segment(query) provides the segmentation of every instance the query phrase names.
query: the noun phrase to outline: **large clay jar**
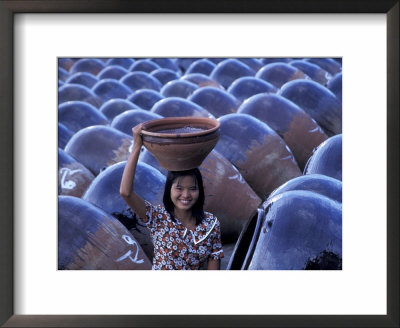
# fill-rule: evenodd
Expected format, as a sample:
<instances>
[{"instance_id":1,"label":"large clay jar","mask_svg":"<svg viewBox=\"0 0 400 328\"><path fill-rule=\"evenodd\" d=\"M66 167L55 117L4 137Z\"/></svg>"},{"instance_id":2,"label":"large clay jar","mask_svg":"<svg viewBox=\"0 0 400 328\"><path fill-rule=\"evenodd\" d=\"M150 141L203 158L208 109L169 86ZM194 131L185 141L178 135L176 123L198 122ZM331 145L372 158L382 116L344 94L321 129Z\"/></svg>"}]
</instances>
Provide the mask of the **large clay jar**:
<instances>
[{"instance_id":1,"label":"large clay jar","mask_svg":"<svg viewBox=\"0 0 400 328\"><path fill-rule=\"evenodd\" d=\"M151 110L154 104L164 98L160 93L154 90L146 89L138 89L131 95L127 98L130 101L135 104L140 108L148 110Z\"/></svg>"},{"instance_id":2,"label":"large clay jar","mask_svg":"<svg viewBox=\"0 0 400 328\"><path fill-rule=\"evenodd\" d=\"M96 94L105 102L111 99L118 98L124 99L128 97L132 92L132 90L123 84L116 80L112 79L102 79L92 87L93 92Z\"/></svg>"},{"instance_id":3,"label":"large clay jar","mask_svg":"<svg viewBox=\"0 0 400 328\"><path fill-rule=\"evenodd\" d=\"M227 270L240 270L247 269L251 260L257 240L259 236L261 227L264 221L264 210L268 209L268 205L271 200L276 200L278 195L283 195L289 191L305 191L315 193L328 198L333 201L340 203L342 202L342 184L339 180L323 175L315 174L311 174L294 178L285 183L273 191L270 195L268 201L266 201L246 224L242 230L236 243L231 257L227 266ZM314 216L319 213L316 212L311 214ZM326 203L330 204L332 203L326 200Z\"/></svg>"},{"instance_id":4,"label":"large clay jar","mask_svg":"<svg viewBox=\"0 0 400 328\"><path fill-rule=\"evenodd\" d=\"M309 160L304 170L304 174L322 174L342 181L342 134L331 137L320 145Z\"/></svg>"},{"instance_id":5,"label":"large clay jar","mask_svg":"<svg viewBox=\"0 0 400 328\"><path fill-rule=\"evenodd\" d=\"M118 115L122 113L127 110L135 109L139 109L139 107L128 100L124 99L110 99L101 106L99 110L111 121Z\"/></svg>"},{"instance_id":6,"label":"large clay jar","mask_svg":"<svg viewBox=\"0 0 400 328\"><path fill-rule=\"evenodd\" d=\"M121 76L120 82L127 86L133 91L135 91L139 89L149 89L153 90L158 91L161 89L162 85L156 78L145 72L137 71L136 72L132 72L128 73L122 77Z\"/></svg>"},{"instance_id":7,"label":"large clay jar","mask_svg":"<svg viewBox=\"0 0 400 328\"><path fill-rule=\"evenodd\" d=\"M332 58L307 58L305 60L310 62L319 66L323 69L325 70L333 76L337 74L342 71L342 67L340 63L336 60Z\"/></svg>"},{"instance_id":8,"label":"large clay jar","mask_svg":"<svg viewBox=\"0 0 400 328\"><path fill-rule=\"evenodd\" d=\"M145 122L151 120L158 119L162 118L162 116L151 112L146 110L139 109L135 109L131 110L128 110L115 117L110 126L126 134L131 135L132 133L132 128L136 126L137 124Z\"/></svg>"},{"instance_id":9,"label":"large clay jar","mask_svg":"<svg viewBox=\"0 0 400 328\"><path fill-rule=\"evenodd\" d=\"M99 97L90 89L82 85L78 84L71 84L67 83L58 89L58 104L61 104L65 102L72 101L83 101L93 105L98 109L103 103L100 97Z\"/></svg>"},{"instance_id":10,"label":"large clay jar","mask_svg":"<svg viewBox=\"0 0 400 328\"><path fill-rule=\"evenodd\" d=\"M308 174L292 179L280 186L271 193L269 197L270 198L288 191L295 190L300 190L311 191L320 194L340 203L342 203L342 181L336 179L325 175L319 174Z\"/></svg>"},{"instance_id":11,"label":"large clay jar","mask_svg":"<svg viewBox=\"0 0 400 328\"><path fill-rule=\"evenodd\" d=\"M58 151L58 195L66 195L78 197L82 196L94 178L94 176L85 166L78 162L72 157L63 150L59 148Z\"/></svg>"},{"instance_id":12,"label":"large clay jar","mask_svg":"<svg viewBox=\"0 0 400 328\"><path fill-rule=\"evenodd\" d=\"M270 83L261 79L254 77L243 77L234 81L228 89L227 91L231 94L237 99L242 102L254 95L262 93L277 93L277 88Z\"/></svg>"},{"instance_id":13,"label":"large clay jar","mask_svg":"<svg viewBox=\"0 0 400 328\"><path fill-rule=\"evenodd\" d=\"M290 62L290 65L295 67L300 70L309 77L316 82L320 83L321 85L326 86L328 82L331 78L331 75L326 71L320 67L319 66L307 61L303 60L294 60Z\"/></svg>"},{"instance_id":14,"label":"large clay jar","mask_svg":"<svg viewBox=\"0 0 400 328\"><path fill-rule=\"evenodd\" d=\"M207 59L203 58L195 61L188 67L185 74L189 74L198 73L206 75L210 75L213 69L215 68L216 64L211 61Z\"/></svg>"},{"instance_id":15,"label":"large clay jar","mask_svg":"<svg viewBox=\"0 0 400 328\"><path fill-rule=\"evenodd\" d=\"M175 97L188 98L195 90L199 88L198 85L189 81L183 80L173 80L175 81L171 81L164 85L160 91L160 94L164 96L165 98L170 97Z\"/></svg>"},{"instance_id":16,"label":"large clay jar","mask_svg":"<svg viewBox=\"0 0 400 328\"><path fill-rule=\"evenodd\" d=\"M325 132L329 136L342 133L342 108L341 104L333 93L329 89L314 81L297 80L289 82L282 87L278 94L288 99L296 104L312 117Z\"/></svg>"},{"instance_id":17,"label":"large clay jar","mask_svg":"<svg viewBox=\"0 0 400 328\"><path fill-rule=\"evenodd\" d=\"M206 58L209 60L216 64L216 65L225 60L226 58L210 57L211 58Z\"/></svg>"},{"instance_id":18,"label":"large clay jar","mask_svg":"<svg viewBox=\"0 0 400 328\"><path fill-rule=\"evenodd\" d=\"M64 69L68 72L69 72L71 67L72 67L76 60L71 58L67 58L63 57L65 58L58 58L58 66L63 68Z\"/></svg>"},{"instance_id":19,"label":"large clay jar","mask_svg":"<svg viewBox=\"0 0 400 328\"><path fill-rule=\"evenodd\" d=\"M261 58L260 61L265 65L272 63L288 63L292 60L289 58L282 58L276 57L273 57L269 58Z\"/></svg>"},{"instance_id":20,"label":"large clay jar","mask_svg":"<svg viewBox=\"0 0 400 328\"><path fill-rule=\"evenodd\" d=\"M186 71L190 66L192 63L202 58L176 58L174 61L175 63L179 68L182 72L186 72Z\"/></svg>"},{"instance_id":21,"label":"large clay jar","mask_svg":"<svg viewBox=\"0 0 400 328\"><path fill-rule=\"evenodd\" d=\"M188 170L200 166L202 162L215 146L219 137L219 122L214 119L199 117L175 117L173 118L166 118L145 122L142 127L142 133L143 145L155 156L162 167L167 170L172 171L179 171Z\"/></svg>"},{"instance_id":22,"label":"large clay jar","mask_svg":"<svg viewBox=\"0 0 400 328\"><path fill-rule=\"evenodd\" d=\"M58 125L58 147L62 149L64 149L69 140L70 140L74 133L70 130L63 124L59 122Z\"/></svg>"},{"instance_id":23,"label":"large clay jar","mask_svg":"<svg viewBox=\"0 0 400 328\"><path fill-rule=\"evenodd\" d=\"M64 69L60 67L58 67L58 80L61 81L65 82L69 75L69 73Z\"/></svg>"},{"instance_id":24,"label":"large clay jar","mask_svg":"<svg viewBox=\"0 0 400 328\"><path fill-rule=\"evenodd\" d=\"M59 196L58 201L58 270L114 270L118 269L127 270L147 270L151 269L151 263L136 240L132 235L119 221L97 207L79 198L70 196Z\"/></svg>"},{"instance_id":25,"label":"large clay jar","mask_svg":"<svg viewBox=\"0 0 400 328\"><path fill-rule=\"evenodd\" d=\"M109 65L111 66L106 66L103 70L99 72L97 76L99 80L106 79L113 79L118 80L122 77L128 73L128 71L122 67L118 65Z\"/></svg>"},{"instance_id":26,"label":"large clay jar","mask_svg":"<svg viewBox=\"0 0 400 328\"><path fill-rule=\"evenodd\" d=\"M191 82L195 84L201 88L209 86L210 87L218 88L220 89L224 89L218 82L212 79L206 75L199 73L193 73L189 74L185 74L179 79Z\"/></svg>"},{"instance_id":27,"label":"large clay jar","mask_svg":"<svg viewBox=\"0 0 400 328\"><path fill-rule=\"evenodd\" d=\"M132 137L113 128L104 126L93 126L82 129L73 136L65 147L65 151L85 166L96 176L105 168L116 163L127 160L130 148L133 144L133 139Z\"/></svg>"},{"instance_id":28,"label":"large clay jar","mask_svg":"<svg viewBox=\"0 0 400 328\"><path fill-rule=\"evenodd\" d=\"M104 62L99 59L93 58L83 58L78 60L74 63L70 69L70 73L83 72L91 73L92 74L96 76L102 69L106 66Z\"/></svg>"},{"instance_id":29,"label":"large clay jar","mask_svg":"<svg viewBox=\"0 0 400 328\"><path fill-rule=\"evenodd\" d=\"M247 269L253 253L264 217L264 211L261 206L253 213L251 218L247 221L242 230L235 244L227 265L225 270L245 270Z\"/></svg>"},{"instance_id":30,"label":"large clay jar","mask_svg":"<svg viewBox=\"0 0 400 328\"><path fill-rule=\"evenodd\" d=\"M223 115L235 113L240 104L240 102L233 96L227 92L223 90L212 87L202 87L194 92L188 99L209 111L213 115L217 118Z\"/></svg>"},{"instance_id":31,"label":"large clay jar","mask_svg":"<svg viewBox=\"0 0 400 328\"><path fill-rule=\"evenodd\" d=\"M339 101L342 103L342 74L341 72L337 74L329 81L328 85L328 89L334 93Z\"/></svg>"},{"instance_id":32,"label":"large clay jar","mask_svg":"<svg viewBox=\"0 0 400 328\"><path fill-rule=\"evenodd\" d=\"M124 58L121 57L117 58L111 58L106 61L106 64L107 66L112 65L118 65L126 69L129 69L135 61L133 58Z\"/></svg>"},{"instance_id":33,"label":"large clay jar","mask_svg":"<svg viewBox=\"0 0 400 328\"><path fill-rule=\"evenodd\" d=\"M272 63L266 65L257 72L256 77L264 80L270 83L279 89L283 85L289 81L300 79L306 79L307 77L302 71L296 68L285 63Z\"/></svg>"},{"instance_id":34,"label":"large clay jar","mask_svg":"<svg viewBox=\"0 0 400 328\"><path fill-rule=\"evenodd\" d=\"M186 99L181 98L177 97L169 97L159 101L155 104L151 110L151 112L155 113L164 117L184 117L193 116L211 118L216 118L212 114L202 107Z\"/></svg>"},{"instance_id":35,"label":"large clay jar","mask_svg":"<svg viewBox=\"0 0 400 328\"><path fill-rule=\"evenodd\" d=\"M154 77L158 80L159 80L162 85L164 85L168 82L174 80L179 79L180 75L178 73L168 69L161 68L151 72L150 75Z\"/></svg>"},{"instance_id":36,"label":"large clay jar","mask_svg":"<svg viewBox=\"0 0 400 328\"><path fill-rule=\"evenodd\" d=\"M124 168L127 162L125 161L113 165L101 172L93 181L82 198L87 201L101 208L108 213L120 218L129 207L120 195L120 185ZM144 199L155 205L162 204L162 200L165 181L166 177L154 168L147 164L140 162L137 165L134 183L135 187L135 192ZM123 222L129 229L137 223L135 222L128 222L132 219L128 217Z\"/></svg>"},{"instance_id":37,"label":"large clay jar","mask_svg":"<svg viewBox=\"0 0 400 328\"><path fill-rule=\"evenodd\" d=\"M262 63L259 59L255 58L246 58L242 57L244 58L236 58L240 61L245 64L256 72L264 66L265 64Z\"/></svg>"},{"instance_id":38,"label":"large clay jar","mask_svg":"<svg viewBox=\"0 0 400 328\"><path fill-rule=\"evenodd\" d=\"M67 78L66 83L71 84L80 84L89 88L93 88L91 87L96 84L99 80L97 77L92 74L85 72L78 72L71 75Z\"/></svg>"},{"instance_id":39,"label":"large clay jar","mask_svg":"<svg viewBox=\"0 0 400 328\"><path fill-rule=\"evenodd\" d=\"M168 170L164 169L157 160L152 153L145 148L143 148L140 154L139 161L140 162L145 163L155 168L161 173L165 176L167 176L168 172Z\"/></svg>"},{"instance_id":40,"label":"large clay jar","mask_svg":"<svg viewBox=\"0 0 400 328\"><path fill-rule=\"evenodd\" d=\"M88 103L80 101L70 101L59 105L58 110L58 116L59 122L65 125L69 129L74 132L76 132L86 127L94 125L108 125L109 123L107 117L102 114L99 110L92 105Z\"/></svg>"},{"instance_id":41,"label":"large clay jar","mask_svg":"<svg viewBox=\"0 0 400 328\"><path fill-rule=\"evenodd\" d=\"M141 71L149 73L155 70L160 68L160 66L148 59L138 59L133 63L129 69L129 71L133 72L134 71Z\"/></svg>"},{"instance_id":42,"label":"large clay jar","mask_svg":"<svg viewBox=\"0 0 400 328\"><path fill-rule=\"evenodd\" d=\"M261 199L264 201L273 190L285 182L302 174L289 148L278 134L266 124L248 114L229 114L219 118L221 134L220 140L217 144L215 149L228 159L240 172L248 183Z\"/></svg>"},{"instance_id":43,"label":"large clay jar","mask_svg":"<svg viewBox=\"0 0 400 328\"><path fill-rule=\"evenodd\" d=\"M307 114L295 104L283 97L272 94L260 94L251 97L238 108L238 113L249 114L255 117L265 123L281 136L292 152L301 170L303 170L308 160L313 155L313 150L328 138L316 122Z\"/></svg>"},{"instance_id":44,"label":"large clay jar","mask_svg":"<svg viewBox=\"0 0 400 328\"><path fill-rule=\"evenodd\" d=\"M269 199L264 206L265 217L261 227L256 245L248 267L249 270L305 270L309 269L330 270L340 270L342 261L342 208L341 204L331 199L316 193L308 191L289 191Z\"/></svg>"},{"instance_id":45,"label":"large clay jar","mask_svg":"<svg viewBox=\"0 0 400 328\"><path fill-rule=\"evenodd\" d=\"M261 203L261 200L243 178L241 174L226 158L214 150L205 159L199 168L203 178L205 193L205 204L204 209L212 213L217 216L221 224L221 232L223 243L231 243L236 241L241 231L246 223L251 217Z\"/></svg>"},{"instance_id":46,"label":"large clay jar","mask_svg":"<svg viewBox=\"0 0 400 328\"><path fill-rule=\"evenodd\" d=\"M232 83L232 82L241 77L246 76L254 76L256 72L245 64L240 61L236 59L226 59L217 64L217 65L213 70L210 77L218 82L227 90Z\"/></svg>"},{"instance_id":47,"label":"large clay jar","mask_svg":"<svg viewBox=\"0 0 400 328\"><path fill-rule=\"evenodd\" d=\"M82 198L117 218L134 236L145 252L150 260L153 256L153 246L150 235L149 230L136 215L123 199L120 195L119 189L126 162L122 162L112 165L106 169L94 179L92 183L85 193ZM136 172L134 180L135 192L144 199L155 205L162 204L162 199L166 177L154 168L144 163L139 162L137 166Z\"/></svg>"},{"instance_id":48,"label":"large clay jar","mask_svg":"<svg viewBox=\"0 0 400 328\"><path fill-rule=\"evenodd\" d=\"M150 61L155 63L161 68L169 69L178 73L179 75L181 72L179 68L176 64L174 60L170 58L163 58L159 57L157 58L150 58Z\"/></svg>"}]
</instances>

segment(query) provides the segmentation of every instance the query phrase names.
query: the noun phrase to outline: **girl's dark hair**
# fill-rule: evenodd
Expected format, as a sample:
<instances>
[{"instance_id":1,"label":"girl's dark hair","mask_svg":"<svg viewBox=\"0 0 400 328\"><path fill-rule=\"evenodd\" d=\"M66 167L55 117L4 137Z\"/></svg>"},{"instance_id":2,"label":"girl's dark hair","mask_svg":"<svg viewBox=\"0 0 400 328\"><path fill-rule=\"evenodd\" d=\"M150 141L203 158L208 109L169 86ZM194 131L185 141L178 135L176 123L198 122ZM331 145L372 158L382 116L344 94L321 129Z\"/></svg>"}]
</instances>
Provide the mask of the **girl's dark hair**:
<instances>
[{"instance_id":1,"label":"girl's dark hair","mask_svg":"<svg viewBox=\"0 0 400 328\"><path fill-rule=\"evenodd\" d=\"M205 197L204 192L203 181L202 176L198 168L188 170L184 171L169 171L167 175L164 191L163 200L164 206L167 211L170 215L172 220L175 220L173 213L174 211L174 205L171 199L171 188L173 183L178 177L189 176L193 176L197 182L197 186L199 190L199 196L196 202L192 208L192 213L196 220L196 226L204 219L204 211L203 209Z\"/></svg>"}]
</instances>

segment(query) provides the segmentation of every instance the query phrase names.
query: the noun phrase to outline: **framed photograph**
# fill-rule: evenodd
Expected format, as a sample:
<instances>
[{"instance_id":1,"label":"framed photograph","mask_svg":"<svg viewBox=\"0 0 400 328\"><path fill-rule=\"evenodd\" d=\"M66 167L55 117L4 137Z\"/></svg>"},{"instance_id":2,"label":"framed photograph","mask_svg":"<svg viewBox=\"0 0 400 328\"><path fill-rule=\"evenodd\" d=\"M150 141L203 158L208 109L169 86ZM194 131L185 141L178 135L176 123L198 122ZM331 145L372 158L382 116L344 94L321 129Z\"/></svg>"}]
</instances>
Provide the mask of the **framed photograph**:
<instances>
[{"instance_id":1,"label":"framed photograph","mask_svg":"<svg viewBox=\"0 0 400 328\"><path fill-rule=\"evenodd\" d=\"M180 1L94 1L88 2L54 1L5 1L0 1L0 59L3 69L0 76L1 114L1 162L0 279L0 323L4 326L138 327L145 326L263 326L267 327L326 326L399 326L398 264L399 254L398 198L399 66L399 1L353 1L339 4L335 1L247 1L187 3ZM57 269L57 112L57 77L58 59L77 57L162 57L167 58L188 57L246 57L250 58L285 57L318 57L341 58L343 70L343 182L343 269L338 271L257 270L241 271L197 272L195 276L178 273L161 275L151 270L86 270L70 271Z\"/></svg>"}]
</instances>

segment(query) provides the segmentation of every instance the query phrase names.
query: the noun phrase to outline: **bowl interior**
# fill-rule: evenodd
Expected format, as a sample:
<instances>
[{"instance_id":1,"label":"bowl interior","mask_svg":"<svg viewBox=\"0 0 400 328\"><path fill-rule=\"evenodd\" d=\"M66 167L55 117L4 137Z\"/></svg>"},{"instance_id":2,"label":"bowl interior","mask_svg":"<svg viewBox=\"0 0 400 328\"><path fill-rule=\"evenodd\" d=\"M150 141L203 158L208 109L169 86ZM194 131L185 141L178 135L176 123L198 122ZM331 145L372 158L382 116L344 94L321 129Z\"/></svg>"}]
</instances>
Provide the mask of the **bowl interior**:
<instances>
[{"instance_id":1,"label":"bowl interior","mask_svg":"<svg viewBox=\"0 0 400 328\"><path fill-rule=\"evenodd\" d=\"M169 138L180 137L188 137L199 136L209 134L217 130L220 125L218 121L214 119L198 117L181 117L177 118L165 118L153 120L143 123L142 134L155 137L165 137Z\"/></svg>"}]
</instances>

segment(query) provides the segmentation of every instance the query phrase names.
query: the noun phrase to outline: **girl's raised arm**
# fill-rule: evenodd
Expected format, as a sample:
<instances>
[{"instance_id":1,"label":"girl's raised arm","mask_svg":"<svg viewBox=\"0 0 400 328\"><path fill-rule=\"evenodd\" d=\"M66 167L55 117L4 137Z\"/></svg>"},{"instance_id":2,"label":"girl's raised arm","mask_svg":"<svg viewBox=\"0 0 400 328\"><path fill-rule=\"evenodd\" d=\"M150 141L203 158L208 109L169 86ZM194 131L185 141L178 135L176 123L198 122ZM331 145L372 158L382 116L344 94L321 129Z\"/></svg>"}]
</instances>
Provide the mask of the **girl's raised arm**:
<instances>
[{"instance_id":1,"label":"girl's raised arm","mask_svg":"<svg viewBox=\"0 0 400 328\"><path fill-rule=\"evenodd\" d=\"M140 153L141 148L143 144L141 133L142 128L142 124L139 124L132 129L134 139L134 143L132 151L129 157L124 170L121 181L120 189L120 193L122 197L132 209L140 218L145 219L146 213L146 209L145 202L134 190L134 178L136 170L138 160Z\"/></svg>"}]
</instances>

